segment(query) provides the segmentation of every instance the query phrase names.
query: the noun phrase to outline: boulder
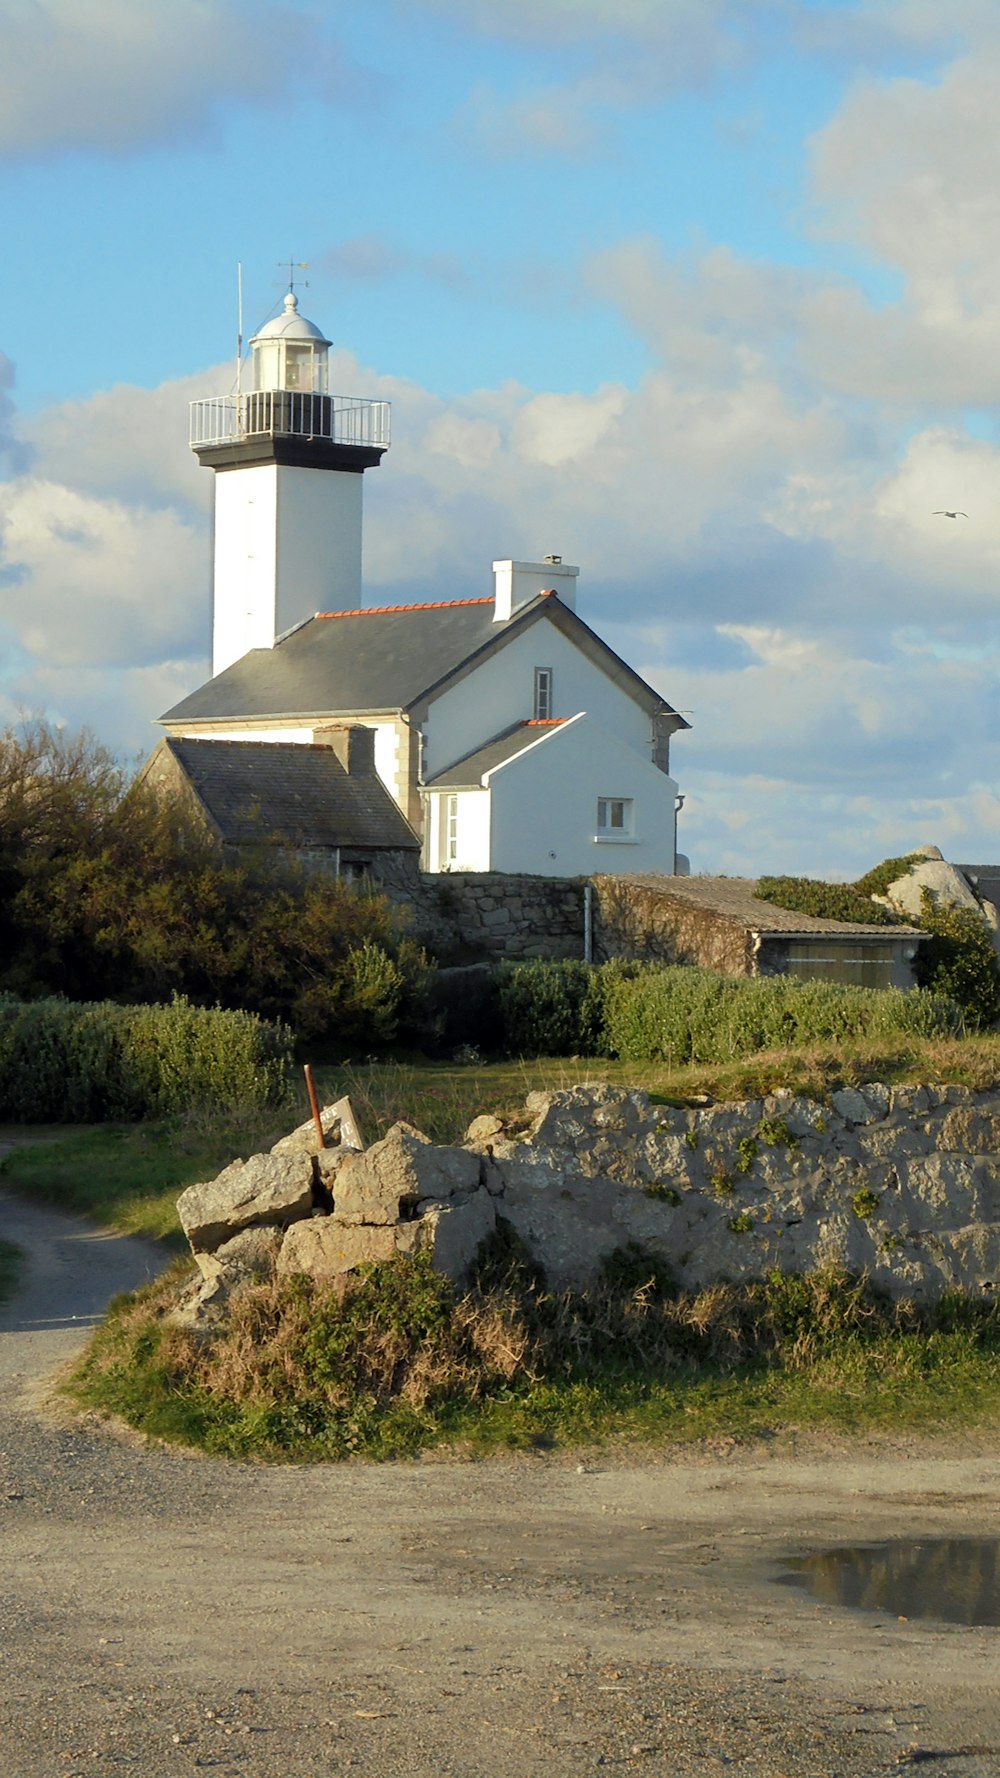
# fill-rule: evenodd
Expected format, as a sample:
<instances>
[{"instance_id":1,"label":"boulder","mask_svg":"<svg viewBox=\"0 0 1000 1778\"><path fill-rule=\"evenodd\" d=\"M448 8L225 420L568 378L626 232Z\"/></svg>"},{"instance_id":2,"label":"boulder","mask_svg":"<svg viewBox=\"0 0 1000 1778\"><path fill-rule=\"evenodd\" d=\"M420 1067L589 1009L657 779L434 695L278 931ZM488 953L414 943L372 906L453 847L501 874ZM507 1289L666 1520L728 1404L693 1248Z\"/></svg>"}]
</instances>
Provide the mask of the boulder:
<instances>
[{"instance_id":1,"label":"boulder","mask_svg":"<svg viewBox=\"0 0 1000 1778\"><path fill-rule=\"evenodd\" d=\"M318 1281L328 1280L364 1265L388 1260L396 1254L396 1229L392 1226L346 1226L337 1217L320 1217L296 1224L286 1233L276 1267L278 1277L303 1274Z\"/></svg>"},{"instance_id":2,"label":"boulder","mask_svg":"<svg viewBox=\"0 0 1000 1778\"><path fill-rule=\"evenodd\" d=\"M254 1226L245 1229L231 1239L224 1242L212 1252L198 1251L195 1255L202 1277L207 1280L215 1280L221 1275L268 1278L273 1276L283 1239L283 1229L271 1227Z\"/></svg>"},{"instance_id":3,"label":"boulder","mask_svg":"<svg viewBox=\"0 0 1000 1778\"><path fill-rule=\"evenodd\" d=\"M304 1154L264 1155L235 1161L211 1182L193 1185L180 1195L177 1207L182 1227L194 1252L212 1252L243 1229L260 1224L283 1226L311 1215L313 1204L313 1172L310 1157Z\"/></svg>"},{"instance_id":4,"label":"boulder","mask_svg":"<svg viewBox=\"0 0 1000 1778\"><path fill-rule=\"evenodd\" d=\"M429 1254L433 1269L458 1285L465 1281L474 1263L482 1243L496 1229L496 1213L492 1196L485 1187L478 1187L471 1195L460 1200L432 1203L417 1222L402 1226L412 1233L416 1252Z\"/></svg>"},{"instance_id":5,"label":"boulder","mask_svg":"<svg viewBox=\"0 0 1000 1778\"><path fill-rule=\"evenodd\" d=\"M393 1126L384 1138L341 1169L335 1181L335 1213L340 1222L373 1225L393 1223L412 1218L420 1201L445 1201L458 1194L467 1194L478 1188L480 1181L480 1158L466 1149L434 1146L418 1131L402 1122Z\"/></svg>"}]
</instances>

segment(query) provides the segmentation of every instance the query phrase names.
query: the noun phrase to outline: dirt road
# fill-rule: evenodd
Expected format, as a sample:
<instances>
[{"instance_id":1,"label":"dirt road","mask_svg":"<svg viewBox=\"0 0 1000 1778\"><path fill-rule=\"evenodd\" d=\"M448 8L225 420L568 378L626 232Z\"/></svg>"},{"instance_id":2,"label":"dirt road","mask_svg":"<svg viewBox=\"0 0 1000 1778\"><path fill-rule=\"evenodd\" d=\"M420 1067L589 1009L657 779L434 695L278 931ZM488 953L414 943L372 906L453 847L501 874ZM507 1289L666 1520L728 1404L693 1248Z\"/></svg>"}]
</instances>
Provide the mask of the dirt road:
<instances>
[{"instance_id":1,"label":"dirt road","mask_svg":"<svg viewBox=\"0 0 1000 1778\"><path fill-rule=\"evenodd\" d=\"M821 1544L895 1535L1000 1533L1000 1450L837 1447L788 1453L701 1452L681 1462L565 1462L539 1457L485 1463L266 1469L195 1459L118 1437L45 1406L45 1379L77 1349L103 1300L157 1266L158 1253L0 1196L0 1233L34 1256L22 1293L0 1317L0 1770L5 1778L176 1777L208 1770L230 1778L322 1778L345 1770L378 1778L569 1778L598 1769L686 1778L861 1778L913 1769L934 1778L1000 1775L1000 1631L940 1627L822 1606L771 1579L778 1556Z\"/></svg>"}]
</instances>

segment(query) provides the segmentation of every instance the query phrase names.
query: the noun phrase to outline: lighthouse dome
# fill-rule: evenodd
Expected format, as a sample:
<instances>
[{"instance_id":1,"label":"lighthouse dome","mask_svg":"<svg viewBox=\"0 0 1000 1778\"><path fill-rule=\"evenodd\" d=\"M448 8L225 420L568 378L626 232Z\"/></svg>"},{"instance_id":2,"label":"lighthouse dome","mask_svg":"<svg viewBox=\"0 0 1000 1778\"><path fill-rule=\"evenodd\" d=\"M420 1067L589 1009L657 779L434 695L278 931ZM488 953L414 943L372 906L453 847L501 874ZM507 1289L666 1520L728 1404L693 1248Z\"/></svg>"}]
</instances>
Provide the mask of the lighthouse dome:
<instances>
[{"instance_id":1,"label":"lighthouse dome","mask_svg":"<svg viewBox=\"0 0 1000 1778\"><path fill-rule=\"evenodd\" d=\"M315 324L299 314L297 296L290 289L284 299L283 312L261 328L251 341L253 369L253 387L255 391L280 390L325 394L328 387L328 350L330 343Z\"/></svg>"},{"instance_id":2,"label":"lighthouse dome","mask_svg":"<svg viewBox=\"0 0 1000 1778\"><path fill-rule=\"evenodd\" d=\"M317 326L298 312L298 300L293 290L289 291L284 298L283 313L264 325L251 342L252 347L260 341L281 339L314 343L327 347L331 344Z\"/></svg>"}]
</instances>

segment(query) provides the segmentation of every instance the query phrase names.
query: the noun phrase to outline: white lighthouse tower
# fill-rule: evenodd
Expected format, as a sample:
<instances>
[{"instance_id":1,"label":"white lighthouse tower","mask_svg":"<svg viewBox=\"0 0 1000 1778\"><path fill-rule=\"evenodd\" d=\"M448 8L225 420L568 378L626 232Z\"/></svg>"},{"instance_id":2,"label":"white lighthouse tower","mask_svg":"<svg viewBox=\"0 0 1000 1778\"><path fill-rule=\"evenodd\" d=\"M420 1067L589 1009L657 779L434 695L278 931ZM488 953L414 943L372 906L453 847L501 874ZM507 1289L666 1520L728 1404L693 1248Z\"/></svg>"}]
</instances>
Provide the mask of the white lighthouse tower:
<instances>
[{"instance_id":1,"label":"white lighthouse tower","mask_svg":"<svg viewBox=\"0 0 1000 1778\"><path fill-rule=\"evenodd\" d=\"M362 481L364 469L377 466L389 442L389 403L329 394L328 341L316 326L299 314L297 296L290 288L282 312L251 340L251 391L201 400L191 403L191 444L201 463L214 470L213 677L253 648L269 648L286 631L319 611L352 610L361 605L362 531Z\"/></svg>"}]
</instances>

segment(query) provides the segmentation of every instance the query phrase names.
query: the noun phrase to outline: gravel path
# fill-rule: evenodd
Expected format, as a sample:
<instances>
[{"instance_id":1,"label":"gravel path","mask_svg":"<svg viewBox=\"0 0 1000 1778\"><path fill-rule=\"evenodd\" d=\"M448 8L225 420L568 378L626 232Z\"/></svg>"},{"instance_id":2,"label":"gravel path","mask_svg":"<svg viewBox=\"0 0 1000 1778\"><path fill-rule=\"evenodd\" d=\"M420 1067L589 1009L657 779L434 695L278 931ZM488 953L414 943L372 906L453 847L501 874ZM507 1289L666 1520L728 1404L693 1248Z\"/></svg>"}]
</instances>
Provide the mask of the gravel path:
<instances>
[{"instance_id":1,"label":"gravel path","mask_svg":"<svg viewBox=\"0 0 1000 1778\"><path fill-rule=\"evenodd\" d=\"M190 1458L72 1418L47 1399L45 1380L77 1350L107 1297L156 1271L159 1252L0 1195L0 1233L31 1256L22 1294L0 1314L0 1745L2 1778L180 1777L210 1769L224 1778L322 1778L345 1771L381 1778L569 1778L598 1769L697 1778L861 1778L913 1769L934 1778L995 1778L1000 1772L1000 1662L997 1631L945 1628L823 1606L772 1582L776 1557L820 1544L896 1535L1000 1533L1000 1451L840 1446L774 1455L721 1449L666 1463L564 1463L538 1456L491 1462L269 1469Z\"/></svg>"}]
</instances>

